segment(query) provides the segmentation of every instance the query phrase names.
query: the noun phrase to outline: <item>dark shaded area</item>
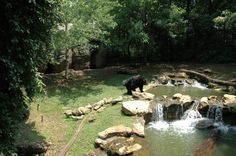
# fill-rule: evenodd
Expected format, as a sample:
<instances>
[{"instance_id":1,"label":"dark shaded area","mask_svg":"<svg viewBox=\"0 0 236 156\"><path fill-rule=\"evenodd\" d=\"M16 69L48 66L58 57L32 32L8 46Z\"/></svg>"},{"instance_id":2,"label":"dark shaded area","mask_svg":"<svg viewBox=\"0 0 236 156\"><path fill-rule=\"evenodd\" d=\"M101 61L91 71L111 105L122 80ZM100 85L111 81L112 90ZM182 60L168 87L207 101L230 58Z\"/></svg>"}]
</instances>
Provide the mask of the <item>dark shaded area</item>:
<instances>
[{"instance_id":1,"label":"dark shaded area","mask_svg":"<svg viewBox=\"0 0 236 156\"><path fill-rule=\"evenodd\" d=\"M100 94L103 92L102 89L96 88L97 85L102 84L110 86L114 86L123 89L125 89L121 82L129 77L129 75L123 75L117 74L115 70L111 69L97 69L95 70L85 70L82 75L78 75L77 76L76 71L72 71L69 73L70 77L67 81L62 73L45 75L44 78L44 83L46 84L47 88L47 96L49 97L58 96L60 101L63 105L67 105L73 101L74 99L74 103L79 97L86 97L90 95L94 95L95 96Z\"/></svg>"},{"instance_id":2,"label":"dark shaded area","mask_svg":"<svg viewBox=\"0 0 236 156\"><path fill-rule=\"evenodd\" d=\"M32 156L36 154L42 154L46 152L48 147L48 145L46 141L46 138L40 135L35 129L35 122L31 122L33 123L21 123L19 126L19 130L16 137L16 141L15 145L17 149L17 154L20 156Z\"/></svg>"}]
</instances>

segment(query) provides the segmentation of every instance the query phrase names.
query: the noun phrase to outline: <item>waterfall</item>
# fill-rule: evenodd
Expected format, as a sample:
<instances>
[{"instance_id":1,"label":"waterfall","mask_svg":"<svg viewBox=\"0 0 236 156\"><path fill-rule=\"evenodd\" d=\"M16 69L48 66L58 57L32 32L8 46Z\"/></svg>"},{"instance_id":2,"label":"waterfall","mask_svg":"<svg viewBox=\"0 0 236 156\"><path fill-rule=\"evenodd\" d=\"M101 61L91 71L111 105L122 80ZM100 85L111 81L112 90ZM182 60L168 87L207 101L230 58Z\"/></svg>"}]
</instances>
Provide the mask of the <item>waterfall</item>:
<instances>
[{"instance_id":1,"label":"waterfall","mask_svg":"<svg viewBox=\"0 0 236 156\"><path fill-rule=\"evenodd\" d=\"M193 133L195 128L195 126L198 120L201 119L202 116L201 115L198 111L199 102L198 101L194 101L194 102L190 109L189 109L183 113L183 107L179 107L176 113L177 114L183 114L183 115L180 119L182 120L178 120L171 122L167 122L163 120L163 105L159 103L157 105L153 113L152 120L153 118L153 122L151 122L149 128L153 128L159 131L165 131L169 130L174 131L177 133Z\"/></svg>"},{"instance_id":2,"label":"waterfall","mask_svg":"<svg viewBox=\"0 0 236 156\"><path fill-rule=\"evenodd\" d=\"M194 102L190 109L188 109L185 113L184 111L184 116L183 114L182 119L193 119L202 118L202 116L199 112L198 110L199 102L198 101L194 101Z\"/></svg>"},{"instance_id":3,"label":"waterfall","mask_svg":"<svg viewBox=\"0 0 236 156\"><path fill-rule=\"evenodd\" d=\"M176 118L178 119L182 119L181 118L183 115L184 114L183 105L181 105L181 106L177 108L176 114Z\"/></svg>"},{"instance_id":4,"label":"waterfall","mask_svg":"<svg viewBox=\"0 0 236 156\"><path fill-rule=\"evenodd\" d=\"M152 120L155 121L163 121L163 105L159 103L158 103L156 108L155 108L152 116Z\"/></svg>"},{"instance_id":5,"label":"waterfall","mask_svg":"<svg viewBox=\"0 0 236 156\"><path fill-rule=\"evenodd\" d=\"M215 105L210 105L207 113L207 118L212 119L216 122L222 122L223 121L222 112L222 107Z\"/></svg>"},{"instance_id":6,"label":"waterfall","mask_svg":"<svg viewBox=\"0 0 236 156\"><path fill-rule=\"evenodd\" d=\"M172 80L168 80L167 84L165 85L168 86L174 86L171 81Z\"/></svg>"}]
</instances>

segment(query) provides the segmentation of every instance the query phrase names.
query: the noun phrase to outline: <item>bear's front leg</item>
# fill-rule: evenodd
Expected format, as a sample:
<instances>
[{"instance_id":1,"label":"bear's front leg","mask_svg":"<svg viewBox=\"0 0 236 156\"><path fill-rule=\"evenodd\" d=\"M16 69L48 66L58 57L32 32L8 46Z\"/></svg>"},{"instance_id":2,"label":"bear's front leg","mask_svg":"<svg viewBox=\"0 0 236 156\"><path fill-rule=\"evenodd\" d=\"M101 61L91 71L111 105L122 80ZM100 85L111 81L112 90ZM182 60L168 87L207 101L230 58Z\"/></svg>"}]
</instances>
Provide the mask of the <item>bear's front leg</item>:
<instances>
[{"instance_id":1,"label":"bear's front leg","mask_svg":"<svg viewBox=\"0 0 236 156\"><path fill-rule=\"evenodd\" d=\"M141 85L139 86L140 92L143 92L143 86Z\"/></svg>"}]
</instances>

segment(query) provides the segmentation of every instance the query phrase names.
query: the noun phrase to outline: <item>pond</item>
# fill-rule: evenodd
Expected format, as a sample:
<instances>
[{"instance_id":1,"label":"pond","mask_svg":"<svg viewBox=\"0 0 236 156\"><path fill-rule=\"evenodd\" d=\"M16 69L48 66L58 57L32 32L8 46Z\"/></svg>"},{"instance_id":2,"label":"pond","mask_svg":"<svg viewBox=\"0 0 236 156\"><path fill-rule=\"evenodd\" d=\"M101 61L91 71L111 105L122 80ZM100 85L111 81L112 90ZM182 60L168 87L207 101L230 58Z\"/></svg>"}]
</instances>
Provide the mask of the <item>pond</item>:
<instances>
[{"instance_id":1,"label":"pond","mask_svg":"<svg viewBox=\"0 0 236 156\"><path fill-rule=\"evenodd\" d=\"M176 93L186 94L192 96L190 97L195 97L200 98L205 96L206 97L213 95L220 97L222 97L224 93L223 91L218 91L206 88L206 87L199 85L198 85L195 87L180 86L169 86L161 85L154 88L149 89L148 92L155 94L156 96L160 96L167 95L169 97L173 96Z\"/></svg>"},{"instance_id":2,"label":"pond","mask_svg":"<svg viewBox=\"0 0 236 156\"><path fill-rule=\"evenodd\" d=\"M154 116L159 116L157 121L153 121L148 124L145 129L145 147L148 154L140 153L140 155L153 156L204 156L202 155L211 156L232 156L236 155L236 127L229 125L224 125L224 123L220 121L214 123L215 127L214 130L210 129L199 130L195 127L198 121L205 119L198 115L187 114L192 113L199 114L198 109L192 110L187 110L184 114L181 120L177 120L170 122L164 121L162 116L163 114L162 109L157 109L160 111ZM215 96L222 97L224 93L202 87L200 88L195 87L177 86L156 86L158 87L149 90L148 92L154 93L156 96L160 96L164 95L171 96L176 93L186 94L191 96L200 98L204 96L217 95ZM213 133L217 129L220 133L216 139L212 137Z\"/></svg>"}]
</instances>

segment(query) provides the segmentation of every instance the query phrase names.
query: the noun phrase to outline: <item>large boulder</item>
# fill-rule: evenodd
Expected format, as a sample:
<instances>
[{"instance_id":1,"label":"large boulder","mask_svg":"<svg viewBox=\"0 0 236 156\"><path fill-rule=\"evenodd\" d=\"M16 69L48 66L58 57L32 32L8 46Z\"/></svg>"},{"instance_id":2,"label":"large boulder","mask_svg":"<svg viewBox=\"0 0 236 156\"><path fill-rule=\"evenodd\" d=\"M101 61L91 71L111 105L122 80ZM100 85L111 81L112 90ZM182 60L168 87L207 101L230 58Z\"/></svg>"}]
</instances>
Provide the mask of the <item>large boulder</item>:
<instances>
[{"instance_id":1,"label":"large boulder","mask_svg":"<svg viewBox=\"0 0 236 156\"><path fill-rule=\"evenodd\" d=\"M132 93L133 98L143 100L154 100L155 95L150 93L144 92L135 92L137 91L133 92Z\"/></svg>"},{"instance_id":2,"label":"large boulder","mask_svg":"<svg viewBox=\"0 0 236 156\"><path fill-rule=\"evenodd\" d=\"M173 99L175 99L180 102L184 104L185 103L190 103L192 100L191 96L187 95L182 95L181 93L177 93L173 95Z\"/></svg>"},{"instance_id":3,"label":"large boulder","mask_svg":"<svg viewBox=\"0 0 236 156\"><path fill-rule=\"evenodd\" d=\"M115 126L108 128L105 130L99 133L98 134L99 138L104 139L109 138L115 136L130 136L132 133L132 129L123 125L117 125L119 126Z\"/></svg>"},{"instance_id":4,"label":"large boulder","mask_svg":"<svg viewBox=\"0 0 236 156\"><path fill-rule=\"evenodd\" d=\"M159 76L155 76L159 83L164 85L168 83L170 81L170 77L166 75L163 75Z\"/></svg>"},{"instance_id":5,"label":"large boulder","mask_svg":"<svg viewBox=\"0 0 236 156\"><path fill-rule=\"evenodd\" d=\"M141 149L143 147L139 144L134 143L134 138L117 137L113 137L105 140L100 139L96 139L95 143L100 146L100 147L106 151L107 151L108 155L119 155L119 156L132 154L132 153L137 151Z\"/></svg>"},{"instance_id":6,"label":"large boulder","mask_svg":"<svg viewBox=\"0 0 236 156\"><path fill-rule=\"evenodd\" d=\"M147 113L151 112L150 106L150 102L148 101L135 100L133 101L129 101L123 102L122 106L122 110L124 114L129 115L136 115L140 114L143 115Z\"/></svg>"},{"instance_id":7,"label":"large boulder","mask_svg":"<svg viewBox=\"0 0 236 156\"><path fill-rule=\"evenodd\" d=\"M223 101L224 105L233 104L231 103L236 103L236 95L225 94L223 98Z\"/></svg>"},{"instance_id":8,"label":"large boulder","mask_svg":"<svg viewBox=\"0 0 236 156\"><path fill-rule=\"evenodd\" d=\"M144 137L145 136L144 129L144 124L143 124L139 122L137 123L133 123L133 127L132 132L137 135L141 137Z\"/></svg>"}]
</instances>

